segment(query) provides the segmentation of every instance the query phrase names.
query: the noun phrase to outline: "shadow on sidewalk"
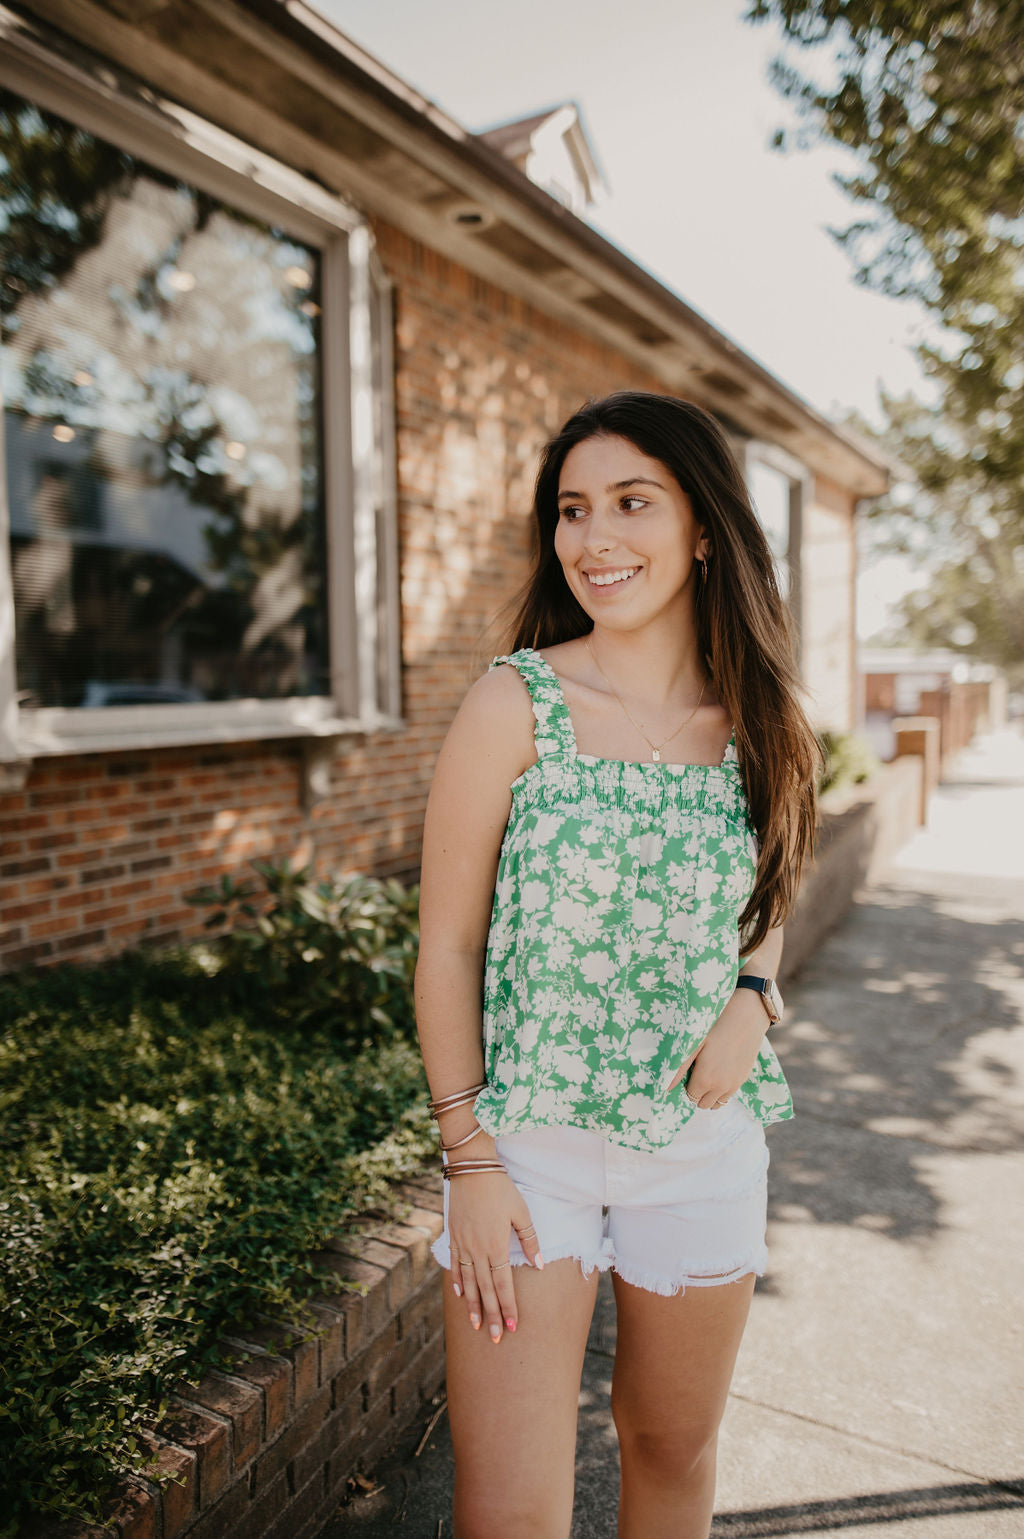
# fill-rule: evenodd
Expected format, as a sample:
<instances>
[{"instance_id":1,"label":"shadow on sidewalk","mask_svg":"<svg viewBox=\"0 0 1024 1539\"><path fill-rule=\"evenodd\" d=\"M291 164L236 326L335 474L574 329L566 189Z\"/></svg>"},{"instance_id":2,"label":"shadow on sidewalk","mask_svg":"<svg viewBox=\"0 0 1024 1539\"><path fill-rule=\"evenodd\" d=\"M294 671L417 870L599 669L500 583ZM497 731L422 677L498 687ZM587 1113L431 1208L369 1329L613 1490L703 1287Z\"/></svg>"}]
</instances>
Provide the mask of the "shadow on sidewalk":
<instances>
[{"instance_id":1,"label":"shadow on sidewalk","mask_svg":"<svg viewBox=\"0 0 1024 1539\"><path fill-rule=\"evenodd\" d=\"M952 1515L1020 1508L1024 1497L1024 1480L1010 1480L985 1486L969 1483L876 1493L854 1497L715 1515L711 1531L712 1539L780 1539L784 1536L835 1532L843 1528L870 1527L884 1522L894 1523Z\"/></svg>"},{"instance_id":2,"label":"shadow on sidewalk","mask_svg":"<svg viewBox=\"0 0 1024 1539\"><path fill-rule=\"evenodd\" d=\"M785 1159L778 1161L769 1185L771 1215L783 1218L795 1203L821 1224L870 1223L896 1240L929 1233L939 1222L930 1187L917 1171L921 1141L950 1148L997 1153L1020 1148L1024 1135L1024 1101L1006 1096L1018 1071L999 1039L1021 1025L1021 1005L1007 981L1024 976L1024 931L1017 917L990 923L953 912L958 898L879 883L860 901L820 955L806 964L796 984L797 1014L778 1036L780 1053L794 1097L797 1117L771 1135L785 1140ZM814 998L814 1014L800 1013L800 996ZM863 1129L869 1137L851 1141L849 1129Z\"/></svg>"}]
</instances>

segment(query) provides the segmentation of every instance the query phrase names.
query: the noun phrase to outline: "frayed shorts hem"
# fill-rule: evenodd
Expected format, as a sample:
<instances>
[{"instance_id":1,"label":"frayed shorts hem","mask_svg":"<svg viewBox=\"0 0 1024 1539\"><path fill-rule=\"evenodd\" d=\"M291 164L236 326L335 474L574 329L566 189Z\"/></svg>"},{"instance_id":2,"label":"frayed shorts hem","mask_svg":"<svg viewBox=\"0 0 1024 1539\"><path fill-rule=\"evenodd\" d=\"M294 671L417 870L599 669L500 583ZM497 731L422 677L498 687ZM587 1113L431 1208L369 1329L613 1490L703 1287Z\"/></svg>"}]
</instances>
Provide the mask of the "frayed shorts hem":
<instances>
[{"instance_id":1,"label":"frayed shorts hem","mask_svg":"<svg viewBox=\"0 0 1024 1539\"><path fill-rule=\"evenodd\" d=\"M684 1294L688 1287L704 1287L728 1284L740 1280L751 1273L764 1277L768 1264L767 1248L763 1245L758 1253L712 1273L688 1273L681 1279L671 1278L618 1262L607 1242L598 1253L585 1255L564 1246L542 1254L546 1265L562 1260L573 1260L579 1263L583 1277L588 1279L595 1272L613 1271L625 1283L660 1296L669 1297ZM450 1250L446 1235L442 1235L431 1247L432 1256L444 1270L451 1271ZM521 1254L509 1257L511 1265L517 1268L531 1265L527 1257Z\"/></svg>"},{"instance_id":2,"label":"frayed shorts hem","mask_svg":"<svg viewBox=\"0 0 1024 1539\"><path fill-rule=\"evenodd\" d=\"M718 1286L735 1282L752 1273L761 1277L767 1272L767 1254L749 1258L732 1267L713 1274L688 1274L681 1281L660 1276L625 1265L613 1264L612 1269L625 1283L658 1295L668 1297L684 1294L688 1288Z\"/></svg>"}]
</instances>

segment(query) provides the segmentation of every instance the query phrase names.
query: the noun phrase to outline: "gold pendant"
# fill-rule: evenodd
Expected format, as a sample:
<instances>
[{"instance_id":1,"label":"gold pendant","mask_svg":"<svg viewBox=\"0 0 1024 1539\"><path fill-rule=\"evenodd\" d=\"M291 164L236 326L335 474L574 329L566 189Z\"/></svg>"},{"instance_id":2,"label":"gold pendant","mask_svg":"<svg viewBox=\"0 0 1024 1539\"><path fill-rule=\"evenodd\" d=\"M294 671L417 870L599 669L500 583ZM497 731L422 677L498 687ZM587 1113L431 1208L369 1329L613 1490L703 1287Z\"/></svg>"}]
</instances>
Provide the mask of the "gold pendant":
<instances>
[{"instance_id":1,"label":"gold pendant","mask_svg":"<svg viewBox=\"0 0 1024 1539\"><path fill-rule=\"evenodd\" d=\"M661 762L661 754L659 748L652 748L652 756L654 762Z\"/></svg>"}]
</instances>

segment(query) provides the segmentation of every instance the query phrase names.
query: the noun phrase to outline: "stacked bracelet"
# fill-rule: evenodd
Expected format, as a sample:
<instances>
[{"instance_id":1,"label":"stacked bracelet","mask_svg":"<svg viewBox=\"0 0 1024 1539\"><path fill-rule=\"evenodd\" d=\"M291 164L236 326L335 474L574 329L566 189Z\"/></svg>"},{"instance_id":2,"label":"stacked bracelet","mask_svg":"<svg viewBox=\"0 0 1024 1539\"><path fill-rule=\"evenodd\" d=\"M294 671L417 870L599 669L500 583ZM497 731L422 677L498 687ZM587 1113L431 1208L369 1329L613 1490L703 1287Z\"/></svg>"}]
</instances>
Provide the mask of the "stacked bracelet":
<instances>
[{"instance_id":1,"label":"stacked bracelet","mask_svg":"<svg viewBox=\"0 0 1024 1539\"><path fill-rule=\"evenodd\" d=\"M432 1100L428 1102L431 1118L436 1120L446 1112L474 1100L477 1094L486 1087L486 1080L463 1091L455 1092L448 1096Z\"/></svg>"},{"instance_id":2,"label":"stacked bracelet","mask_svg":"<svg viewBox=\"0 0 1024 1539\"><path fill-rule=\"evenodd\" d=\"M438 1121L442 1114L473 1101L486 1084L485 1080L474 1086L428 1102L431 1119ZM454 1173L471 1173L477 1170L497 1169L502 1171L505 1166L493 1161L463 1161L454 1166ZM446 1154L462 1147L486 1130L477 1122L469 1133L451 1143L441 1141L440 1148ZM448 1180L451 1167L446 1161L443 1168L444 1177Z\"/></svg>"},{"instance_id":3,"label":"stacked bracelet","mask_svg":"<svg viewBox=\"0 0 1024 1539\"><path fill-rule=\"evenodd\" d=\"M458 1149L469 1142L484 1130L478 1122L469 1134L451 1143L440 1142L440 1149L445 1152L450 1152Z\"/></svg>"},{"instance_id":4,"label":"stacked bracelet","mask_svg":"<svg viewBox=\"0 0 1024 1539\"><path fill-rule=\"evenodd\" d=\"M506 1166L499 1160L485 1160L475 1161L465 1160L454 1163L446 1163L443 1167L443 1176L445 1180L449 1180L456 1176L477 1173L504 1172Z\"/></svg>"}]
</instances>

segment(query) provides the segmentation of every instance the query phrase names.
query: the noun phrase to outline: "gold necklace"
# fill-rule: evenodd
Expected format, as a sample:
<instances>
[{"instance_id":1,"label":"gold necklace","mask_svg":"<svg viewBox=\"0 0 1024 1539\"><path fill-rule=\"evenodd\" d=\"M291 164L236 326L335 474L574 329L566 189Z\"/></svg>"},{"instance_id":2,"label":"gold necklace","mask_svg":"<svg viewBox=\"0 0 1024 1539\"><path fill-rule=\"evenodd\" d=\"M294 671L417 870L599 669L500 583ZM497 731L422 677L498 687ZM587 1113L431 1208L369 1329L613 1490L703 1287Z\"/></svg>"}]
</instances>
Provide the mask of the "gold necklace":
<instances>
[{"instance_id":1,"label":"gold necklace","mask_svg":"<svg viewBox=\"0 0 1024 1539\"><path fill-rule=\"evenodd\" d=\"M696 706L676 730L659 745L653 743L634 720L605 673L591 648L589 638L584 636L585 644L599 671L609 684L611 691L637 732L643 737L652 751L653 762L661 762L661 749L670 741L677 736L693 718L699 708L709 680L704 680Z\"/></svg>"}]
</instances>

